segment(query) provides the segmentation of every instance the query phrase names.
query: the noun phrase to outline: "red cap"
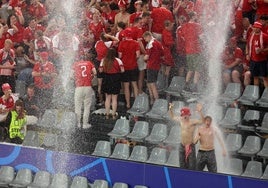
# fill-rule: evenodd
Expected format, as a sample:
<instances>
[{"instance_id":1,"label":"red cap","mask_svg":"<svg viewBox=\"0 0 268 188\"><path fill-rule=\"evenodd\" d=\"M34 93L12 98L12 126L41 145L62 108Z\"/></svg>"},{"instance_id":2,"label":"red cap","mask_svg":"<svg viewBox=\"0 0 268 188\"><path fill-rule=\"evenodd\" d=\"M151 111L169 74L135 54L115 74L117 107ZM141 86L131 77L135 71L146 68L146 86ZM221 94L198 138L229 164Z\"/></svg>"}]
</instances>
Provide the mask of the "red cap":
<instances>
[{"instance_id":1,"label":"red cap","mask_svg":"<svg viewBox=\"0 0 268 188\"><path fill-rule=\"evenodd\" d=\"M254 22L253 26L254 28L258 28L261 29L262 27L262 23L258 22Z\"/></svg>"},{"instance_id":2,"label":"red cap","mask_svg":"<svg viewBox=\"0 0 268 188\"><path fill-rule=\"evenodd\" d=\"M39 53L40 57L44 60L47 60L49 56L48 52L43 51L45 52L41 52Z\"/></svg>"},{"instance_id":3,"label":"red cap","mask_svg":"<svg viewBox=\"0 0 268 188\"><path fill-rule=\"evenodd\" d=\"M183 107L180 112L180 115L183 116L191 116L191 113L189 108L185 107Z\"/></svg>"},{"instance_id":4,"label":"red cap","mask_svg":"<svg viewBox=\"0 0 268 188\"><path fill-rule=\"evenodd\" d=\"M5 83L3 84L2 85L2 91L11 90L11 85L10 87L9 83Z\"/></svg>"}]
</instances>

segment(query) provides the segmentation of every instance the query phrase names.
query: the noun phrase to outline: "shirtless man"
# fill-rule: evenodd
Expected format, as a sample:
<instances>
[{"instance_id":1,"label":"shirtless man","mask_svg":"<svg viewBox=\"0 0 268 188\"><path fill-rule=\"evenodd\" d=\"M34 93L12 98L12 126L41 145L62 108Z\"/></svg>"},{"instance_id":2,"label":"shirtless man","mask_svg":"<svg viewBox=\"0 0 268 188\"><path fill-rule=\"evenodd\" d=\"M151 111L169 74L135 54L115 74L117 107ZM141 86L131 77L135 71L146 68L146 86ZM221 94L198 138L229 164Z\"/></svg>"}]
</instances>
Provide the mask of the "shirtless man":
<instances>
[{"instance_id":1,"label":"shirtless man","mask_svg":"<svg viewBox=\"0 0 268 188\"><path fill-rule=\"evenodd\" d=\"M216 137L218 140L222 148L222 152L223 156L226 156L226 149L224 145L223 141L219 135L219 134L211 124L212 123L212 119L210 116L206 116L204 125L198 127L197 132L194 139L194 143L200 142L200 146L197 157L197 165L196 169L201 171L204 169L205 165L207 165L208 171L211 172L217 172L217 166L215 154L214 145L214 138Z\"/></svg>"},{"instance_id":2,"label":"shirtless man","mask_svg":"<svg viewBox=\"0 0 268 188\"><path fill-rule=\"evenodd\" d=\"M124 22L128 28L129 24L129 21L130 15L127 11L126 13L126 5L122 3L120 3L118 4L119 8L119 12L115 15L115 22L114 26L116 27L119 22Z\"/></svg>"},{"instance_id":3,"label":"shirtless man","mask_svg":"<svg viewBox=\"0 0 268 188\"><path fill-rule=\"evenodd\" d=\"M196 107L196 111L200 114L201 118L199 120L190 118L191 114L190 109L186 107L182 108L180 112L180 117L175 117L172 109L174 105L170 104L169 107L170 114L173 120L179 122L181 129L180 135L181 139L181 143L179 147L179 151L180 165L181 168L195 170L196 164L196 156L195 152L194 135L196 125L201 124L204 122L204 117L202 111L202 105L197 103Z\"/></svg>"}]
</instances>

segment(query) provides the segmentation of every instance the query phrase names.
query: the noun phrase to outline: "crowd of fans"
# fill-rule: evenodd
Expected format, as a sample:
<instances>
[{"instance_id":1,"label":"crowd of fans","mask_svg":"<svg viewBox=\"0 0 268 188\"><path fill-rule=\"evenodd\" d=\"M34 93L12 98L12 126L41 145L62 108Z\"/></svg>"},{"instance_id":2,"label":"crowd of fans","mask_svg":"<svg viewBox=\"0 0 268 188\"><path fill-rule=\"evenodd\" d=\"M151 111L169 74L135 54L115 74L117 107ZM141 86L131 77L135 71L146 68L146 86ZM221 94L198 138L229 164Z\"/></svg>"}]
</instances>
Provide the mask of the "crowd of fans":
<instances>
[{"instance_id":1,"label":"crowd of fans","mask_svg":"<svg viewBox=\"0 0 268 188\"><path fill-rule=\"evenodd\" d=\"M98 87L96 91L100 105L105 103L106 113L106 119L110 118L110 106L112 106L112 118L116 120L117 98L122 85L127 108L131 107L130 100L131 94L135 97L144 92L144 83L147 84L151 103L160 97L155 82L160 71L169 82L173 75L183 76L186 80L185 91L198 92L198 86L205 76L204 66L206 60L202 37L204 35L203 26L213 27L218 23L213 23L213 18L217 17L218 4L221 4L216 0L122 0L84 0L74 1L52 0L2 0L0 10L0 85L8 83L14 93L16 80L25 81L27 88L27 94L24 98L25 106L27 112L37 116L49 107L53 94L53 90L58 88L57 82L64 72L74 72L75 87L91 86L90 82L81 80L83 76L90 80L97 73ZM251 84L268 87L268 66L267 62L268 46L268 0L231 0L230 4L232 9L226 46L222 53L222 73L223 87L232 82L241 83L242 87ZM82 61L91 61L95 66L81 63L80 68L72 69L74 63ZM79 114L80 109L74 110ZM85 70L90 67L90 71ZM81 77L76 75L81 73Z\"/></svg>"}]
</instances>

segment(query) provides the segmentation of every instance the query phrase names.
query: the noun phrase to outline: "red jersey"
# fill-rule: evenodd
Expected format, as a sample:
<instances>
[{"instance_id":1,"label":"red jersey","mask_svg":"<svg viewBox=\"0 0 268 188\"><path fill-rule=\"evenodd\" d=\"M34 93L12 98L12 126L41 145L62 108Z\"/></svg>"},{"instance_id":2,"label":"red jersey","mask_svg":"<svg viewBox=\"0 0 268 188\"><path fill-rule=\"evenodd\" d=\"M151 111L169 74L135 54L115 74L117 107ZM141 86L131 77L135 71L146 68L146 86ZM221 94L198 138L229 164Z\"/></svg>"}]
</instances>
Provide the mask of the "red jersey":
<instances>
[{"instance_id":1,"label":"red jersey","mask_svg":"<svg viewBox=\"0 0 268 188\"><path fill-rule=\"evenodd\" d=\"M250 1L246 0L243 0L242 7L242 11L245 12L249 12L253 10L252 5L253 4L248 2Z\"/></svg>"},{"instance_id":2,"label":"red jersey","mask_svg":"<svg viewBox=\"0 0 268 188\"><path fill-rule=\"evenodd\" d=\"M261 15L268 15L268 3L266 2L263 1L265 0L256 0L256 4L257 8L256 11L256 15L260 16Z\"/></svg>"},{"instance_id":3,"label":"red jersey","mask_svg":"<svg viewBox=\"0 0 268 188\"><path fill-rule=\"evenodd\" d=\"M133 24L135 19L142 16L142 12L135 12L131 14L129 19L129 23L132 24Z\"/></svg>"},{"instance_id":4,"label":"red jersey","mask_svg":"<svg viewBox=\"0 0 268 188\"><path fill-rule=\"evenodd\" d=\"M181 30L181 34L184 39L185 43L185 50L186 54L199 54L201 51L201 45L199 37L201 35L201 31L202 29L200 24L193 22L189 22L182 25Z\"/></svg>"},{"instance_id":5,"label":"red jersey","mask_svg":"<svg viewBox=\"0 0 268 188\"><path fill-rule=\"evenodd\" d=\"M121 69L119 68L123 67L123 63L119 58L115 58L115 59L110 69L108 70L104 68L104 64L103 59L100 64L100 68L103 68L103 72L109 74L116 74L121 72Z\"/></svg>"},{"instance_id":6,"label":"red jersey","mask_svg":"<svg viewBox=\"0 0 268 188\"><path fill-rule=\"evenodd\" d=\"M132 27L131 28L131 38L134 40L142 39L143 37L142 38L143 32L142 28L136 27L138 26L134 26Z\"/></svg>"},{"instance_id":7,"label":"red jersey","mask_svg":"<svg viewBox=\"0 0 268 188\"><path fill-rule=\"evenodd\" d=\"M91 61L78 61L73 64L73 66L75 82L76 87L91 86L92 76L92 70L95 68Z\"/></svg>"},{"instance_id":8,"label":"red jersey","mask_svg":"<svg viewBox=\"0 0 268 188\"><path fill-rule=\"evenodd\" d=\"M20 43L23 42L23 36L24 30L25 28L18 22L15 24L18 29L19 30L15 33L14 34L12 37L12 41L16 43Z\"/></svg>"},{"instance_id":9,"label":"red jersey","mask_svg":"<svg viewBox=\"0 0 268 188\"><path fill-rule=\"evenodd\" d=\"M164 64L171 66L175 65L174 64L174 62L173 57L171 52L173 45L174 47L175 42L171 31L164 29L162 33L162 43L164 50Z\"/></svg>"},{"instance_id":10,"label":"red jersey","mask_svg":"<svg viewBox=\"0 0 268 188\"><path fill-rule=\"evenodd\" d=\"M244 57L243 52L238 46L236 49L235 49L231 51L230 51L228 47L226 47L224 51L223 58L224 64L227 65L227 66L232 64L236 59L241 59L242 61Z\"/></svg>"},{"instance_id":11,"label":"red jersey","mask_svg":"<svg viewBox=\"0 0 268 188\"><path fill-rule=\"evenodd\" d=\"M43 4L39 3L36 5L30 5L28 9L28 13L33 17L37 19L40 19L47 15L46 7Z\"/></svg>"},{"instance_id":12,"label":"red jersey","mask_svg":"<svg viewBox=\"0 0 268 188\"><path fill-rule=\"evenodd\" d=\"M170 20L168 21L174 22L174 18L172 12L164 7L154 8L151 14L151 18L153 19L151 31L157 33L161 34L164 28L164 24L165 20Z\"/></svg>"},{"instance_id":13,"label":"red jersey","mask_svg":"<svg viewBox=\"0 0 268 188\"><path fill-rule=\"evenodd\" d=\"M102 17L106 20L111 24L114 24L115 18L115 14L116 16L117 12L113 10L109 13L102 12L104 13L102 13Z\"/></svg>"},{"instance_id":14,"label":"red jersey","mask_svg":"<svg viewBox=\"0 0 268 188\"><path fill-rule=\"evenodd\" d=\"M263 49L268 47L268 35L262 32L259 34L255 34L253 31L247 41L247 45L249 56L250 54L250 59L256 62L265 61L267 58L267 54L265 53L256 53L256 51L258 48L262 48Z\"/></svg>"},{"instance_id":15,"label":"red jersey","mask_svg":"<svg viewBox=\"0 0 268 188\"><path fill-rule=\"evenodd\" d=\"M0 99L0 103L2 106L2 108L5 107L5 109L12 110L13 109L15 104L14 99L12 96L9 96L8 99L5 100L3 97L4 97L3 95Z\"/></svg>"},{"instance_id":16,"label":"red jersey","mask_svg":"<svg viewBox=\"0 0 268 188\"><path fill-rule=\"evenodd\" d=\"M100 40L98 41L97 41L95 45L95 49L97 54L97 60L100 61L105 57L107 52L108 48L112 47L113 43L112 41L105 42L101 40Z\"/></svg>"},{"instance_id":17,"label":"red jersey","mask_svg":"<svg viewBox=\"0 0 268 188\"><path fill-rule=\"evenodd\" d=\"M148 55L149 55L149 59L147 61L147 69L160 70L162 58L164 54L163 48L160 42L155 39L150 40L146 46L146 50Z\"/></svg>"},{"instance_id":18,"label":"red jersey","mask_svg":"<svg viewBox=\"0 0 268 188\"><path fill-rule=\"evenodd\" d=\"M2 35L2 38L0 40L0 48L3 48L4 46L5 40L7 39L11 39L12 41L13 37L12 35L8 30L6 33L5 31Z\"/></svg>"},{"instance_id":19,"label":"red jersey","mask_svg":"<svg viewBox=\"0 0 268 188\"><path fill-rule=\"evenodd\" d=\"M37 72L40 73L44 72L49 73L56 73L56 70L52 62L47 62L43 64L39 63L36 63L33 68L33 72ZM52 88L55 82L55 79L51 77L49 81L43 80L45 79L41 76L35 76L34 79L34 83L37 88L46 89L48 89Z\"/></svg>"},{"instance_id":20,"label":"red jersey","mask_svg":"<svg viewBox=\"0 0 268 188\"><path fill-rule=\"evenodd\" d=\"M138 67L137 62L137 57L136 55L137 51L140 51L140 47L138 42L132 39L128 39L128 38L119 43L118 52L120 55L121 53L121 59L123 63L125 70L132 70L137 68Z\"/></svg>"},{"instance_id":21,"label":"red jersey","mask_svg":"<svg viewBox=\"0 0 268 188\"><path fill-rule=\"evenodd\" d=\"M45 28L41 25L38 24L36 27L36 28L33 29L29 27L25 28L23 35L23 39L29 42L35 39L34 34L36 30L46 31L45 30Z\"/></svg>"},{"instance_id":22,"label":"red jersey","mask_svg":"<svg viewBox=\"0 0 268 188\"><path fill-rule=\"evenodd\" d=\"M98 22L97 24L92 22L89 24L89 29L93 34L95 38L95 41L100 40L100 37L101 33L105 31L105 26L101 23L103 22Z\"/></svg>"}]
</instances>

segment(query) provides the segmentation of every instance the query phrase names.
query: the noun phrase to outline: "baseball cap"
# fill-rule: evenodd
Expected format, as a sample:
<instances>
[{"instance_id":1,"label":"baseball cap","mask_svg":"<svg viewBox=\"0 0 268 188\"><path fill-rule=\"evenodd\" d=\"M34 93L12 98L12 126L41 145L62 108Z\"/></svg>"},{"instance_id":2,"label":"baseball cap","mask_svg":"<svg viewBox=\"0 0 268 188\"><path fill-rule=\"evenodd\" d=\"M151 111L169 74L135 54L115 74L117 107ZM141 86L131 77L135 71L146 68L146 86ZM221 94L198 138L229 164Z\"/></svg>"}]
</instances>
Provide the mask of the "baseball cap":
<instances>
[{"instance_id":1,"label":"baseball cap","mask_svg":"<svg viewBox=\"0 0 268 188\"><path fill-rule=\"evenodd\" d=\"M262 23L258 22L254 22L253 26L254 28L258 28L261 29L262 27Z\"/></svg>"},{"instance_id":2,"label":"baseball cap","mask_svg":"<svg viewBox=\"0 0 268 188\"><path fill-rule=\"evenodd\" d=\"M2 85L2 91L11 90L11 85L10 87L9 83L5 83L3 84Z\"/></svg>"},{"instance_id":3,"label":"baseball cap","mask_svg":"<svg viewBox=\"0 0 268 188\"><path fill-rule=\"evenodd\" d=\"M191 113L189 108L185 107L183 107L180 111L180 115L183 116L191 116Z\"/></svg>"}]
</instances>

